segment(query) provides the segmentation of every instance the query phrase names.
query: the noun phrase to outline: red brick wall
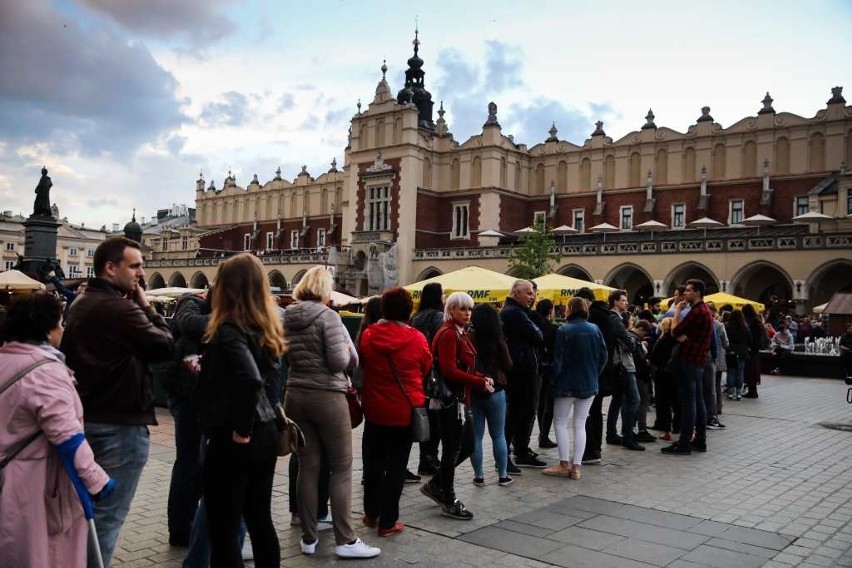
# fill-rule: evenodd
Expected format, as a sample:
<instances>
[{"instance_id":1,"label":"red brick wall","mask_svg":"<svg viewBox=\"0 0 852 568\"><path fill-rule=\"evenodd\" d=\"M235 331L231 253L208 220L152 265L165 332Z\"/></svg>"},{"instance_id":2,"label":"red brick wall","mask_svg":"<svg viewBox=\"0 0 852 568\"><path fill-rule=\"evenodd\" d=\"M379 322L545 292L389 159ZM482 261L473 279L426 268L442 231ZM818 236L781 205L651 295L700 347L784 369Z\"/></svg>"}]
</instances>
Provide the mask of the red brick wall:
<instances>
[{"instance_id":1,"label":"red brick wall","mask_svg":"<svg viewBox=\"0 0 852 568\"><path fill-rule=\"evenodd\" d=\"M472 232L489 228L480 226L480 205L478 195L448 195L438 196L419 191L417 198L416 225L418 230L415 236L415 248L464 247L477 246L477 241ZM472 239L451 239L451 233L453 225L453 205L454 201L469 201L469 227Z\"/></svg>"},{"instance_id":2,"label":"red brick wall","mask_svg":"<svg viewBox=\"0 0 852 568\"><path fill-rule=\"evenodd\" d=\"M200 248L234 251L242 251L244 234L253 232L253 222L235 225L224 230L200 237L199 242ZM308 235L304 238L300 238L299 248L317 248L317 228L329 229L329 216L323 216L319 217L308 217L307 222L310 227ZM291 230L302 230L302 218L281 221L281 233L280 248L285 250L289 249ZM277 232L277 221L270 221L266 222L258 222L258 236L253 245L253 250L261 251L266 249L266 232ZM340 226L341 222L339 214L334 220L338 226L333 234L326 234L326 246L339 245L341 232ZM213 254L203 250L200 256L210 256ZM279 241L274 245L279 248Z\"/></svg>"}]
</instances>

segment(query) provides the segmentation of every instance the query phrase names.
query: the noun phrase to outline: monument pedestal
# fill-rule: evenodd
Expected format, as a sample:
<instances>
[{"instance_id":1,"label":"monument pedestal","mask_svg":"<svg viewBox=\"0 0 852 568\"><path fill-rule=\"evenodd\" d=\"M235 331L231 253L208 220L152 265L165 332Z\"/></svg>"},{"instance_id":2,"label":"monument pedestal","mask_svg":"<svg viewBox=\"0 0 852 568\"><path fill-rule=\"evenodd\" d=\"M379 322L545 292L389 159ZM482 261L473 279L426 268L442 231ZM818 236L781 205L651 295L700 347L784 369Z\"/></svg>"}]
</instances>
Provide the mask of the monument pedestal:
<instances>
[{"instance_id":1,"label":"monument pedestal","mask_svg":"<svg viewBox=\"0 0 852 568\"><path fill-rule=\"evenodd\" d=\"M21 271L31 277L43 282L47 272L58 264L56 253L58 228L62 223L52 217L33 215L23 222L25 234L24 254Z\"/></svg>"}]
</instances>

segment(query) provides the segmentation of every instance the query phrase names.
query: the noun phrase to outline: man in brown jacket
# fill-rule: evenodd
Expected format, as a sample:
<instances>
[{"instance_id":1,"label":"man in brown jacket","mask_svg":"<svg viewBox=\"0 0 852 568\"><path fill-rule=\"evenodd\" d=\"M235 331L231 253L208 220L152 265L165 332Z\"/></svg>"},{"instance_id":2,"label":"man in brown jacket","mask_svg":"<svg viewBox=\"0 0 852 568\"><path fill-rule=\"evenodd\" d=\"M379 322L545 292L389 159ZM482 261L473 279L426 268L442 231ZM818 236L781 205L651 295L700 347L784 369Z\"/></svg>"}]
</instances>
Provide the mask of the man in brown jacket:
<instances>
[{"instance_id":1,"label":"man in brown jacket","mask_svg":"<svg viewBox=\"0 0 852 568\"><path fill-rule=\"evenodd\" d=\"M148 456L150 442L148 426L155 424L153 384L148 364L169 359L173 350L172 336L168 325L148 302L139 281L144 276L142 255L138 243L122 237L113 237L100 244L94 255L95 278L90 279L85 293L76 299L71 307L61 348L66 356L68 366L74 371L85 416L84 431L97 461L116 482L116 489L112 499L94 503L94 514L101 551L105 565L110 565L113 552Z\"/></svg>"}]
</instances>

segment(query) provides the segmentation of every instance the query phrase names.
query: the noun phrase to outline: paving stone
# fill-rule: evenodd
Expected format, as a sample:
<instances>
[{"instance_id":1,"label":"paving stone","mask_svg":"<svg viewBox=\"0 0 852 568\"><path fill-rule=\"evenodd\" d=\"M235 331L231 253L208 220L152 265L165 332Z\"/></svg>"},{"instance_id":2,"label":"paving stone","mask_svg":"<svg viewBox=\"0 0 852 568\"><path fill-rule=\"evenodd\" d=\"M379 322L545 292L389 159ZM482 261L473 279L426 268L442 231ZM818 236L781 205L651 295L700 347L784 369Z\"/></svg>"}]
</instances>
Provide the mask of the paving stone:
<instances>
[{"instance_id":1,"label":"paving stone","mask_svg":"<svg viewBox=\"0 0 852 568\"><path fill-rule=\"evenodd\" d=\"M642 541L635 538L628 538L617 543L602 550L602 552L612 554L658 566L666 566L671 562L685 555L685 551L682 549L675 548L664 545Z\"/></svg>"},{"instance_id":2,"label":"paving stone","mask_svg":"<svg viewBox=\"0 0 852 568\"><path fill-rule=\"evenodd\" d=\"M562 547L562 543L540 539L532 536L493 527L487 527L459 537L463 541L493 549L531 558L540 559L545 555Z\"/></svg>"},{"instance_id":3,"label":"paving stone","mask_svg":"<svg viewBox=\"0 0 852 568\"><path fill-rule=\"evenodd\" d=\"M743 543L729 540L722 538L714 538L706 543L707 545L752 555L763 557L767 559L771 559L777 555L778 551L776 550L765 548Z\"/></svg>"},{"instance_id":4,"label":"paving stone","mask_svg":"<svg viewBox=\"0 0 852 568\"><path fill-rule=\"evenodd\" d=\"M554 530L552 529L543 528L529 524L522 523L511 520L507 520L491 525L493 527L537 537L544 538L554 534Z\"/></svg>"},{"instance_id":5,"label":"paving stone","mask_svg":"<svg viewBox=\"0 0 852 568\"><path fill-rule=\"evenodd\" d=\"M518 516L510 518L514 522L526 524L555 531L577 524L585 519L564 514L555 513L550 510L541 509Z\"/></svg>"},{"instance_id":6,"label":"paving stone","mask_svg":"<svg viewBox=\"0 0 852 568\"><path fill-rule=\"evenodd\" d=\"M539 560L558 566L574 568L651 568L653 565L625 558L571 545L567 545L559 549L542 556Z\"/></svg>"},{"instance_id":7,"label":"paving stone","mask_svg":"<svg viewBox=\"0 0 852 568\"><path fill-rule=\"evenodd\" d=\"M580 527L619 535L627 537L632 537L649 542L690 550L709 540L706 536L683 532L618 518L601 515L580 523Z\"/></svg>"},{"instance_id":8,"label":"paving stone","mask_svg":"<svg viewBox=\"0 0 852 568\"><path fill-rule=\"evenodd\" d=\"M720 535L720 538L753 545L777 550L781 550L790 544L793 539L777 534L750 528L736 527L731 527Z\"/></svg>"},{"instance_id":9,"label":"paving stone","mask_svg":"<svg viewBox=\"0 0 852 568\"><path fill-rule=\"evenodd\" d=\"M733 567L744 568L759 567L768 561L765 557L757 556L706 545L702 545L682 557L683 559L700 563L719 568L729 568Z\"/></svg>"},{"instance_id":10,"label":"paving stone","mask_svg":"<svg viewBox=\"0 0 852 568\"><path fill-rule=\"evenodd\" d=\"M573 526L551 534L547 538L561 542L595 550L599 550L617 543L626 539L626 537L594 530Z\"/></svg>"}]
</instances>

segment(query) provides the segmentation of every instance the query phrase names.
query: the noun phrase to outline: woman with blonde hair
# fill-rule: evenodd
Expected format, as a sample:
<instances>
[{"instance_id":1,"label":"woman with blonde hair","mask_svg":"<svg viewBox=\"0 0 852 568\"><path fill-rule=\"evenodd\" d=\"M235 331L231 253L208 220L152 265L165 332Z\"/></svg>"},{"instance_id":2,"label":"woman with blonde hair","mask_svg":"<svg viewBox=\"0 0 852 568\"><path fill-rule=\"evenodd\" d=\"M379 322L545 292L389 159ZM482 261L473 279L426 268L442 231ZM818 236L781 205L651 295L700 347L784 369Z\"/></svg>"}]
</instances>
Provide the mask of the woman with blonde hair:
<instances>
[{"instance_id":1,"label":"woman with blonde hair","mask_svg":"<svg viewBox=\"0 0 852 568\"><path fill-rule=\"evenodd\" d=\"M208 440L203 469L204 496L211 541L211 566L242 566L240 542L240 519L244 518L251 539L255 562L258 567L277 567L280 563L280 548L271 514L272 484L277 457L277 429L273 407L279 401L281 389L277 361L286 349L282 326L275 301L269 290L263 266L255 256L243 252L219 264L210 317L204 339L208 344L203 355L199 380L201 426Z\"/></svg>"},{"instance_id":2,"label":"woman with blonde hair","mask_svg":"<svg viewBox=\"0 0 852 568\"><path fill-rule=\"evenodd\" d=\"M352 480L352 439L350 417L345 394L350 383L344 372L358 366L358 355L351 339L338 314L327 306L333 287L331 274L324 267L318 266L307 271L294 290L293 295L296 302L286 309L284 325L287 330L290 349L285 412L304 431L306 446L299 450L298 505L303 533L300 545L303 554L314 555L317 547L317 499L321 454L326 453L331 471L330 488L332 519L336 543L335 554L341 558L371 558L380 554L380 549L369 546L356 536L351 524Z\"/></svg>"}]
</instances>

